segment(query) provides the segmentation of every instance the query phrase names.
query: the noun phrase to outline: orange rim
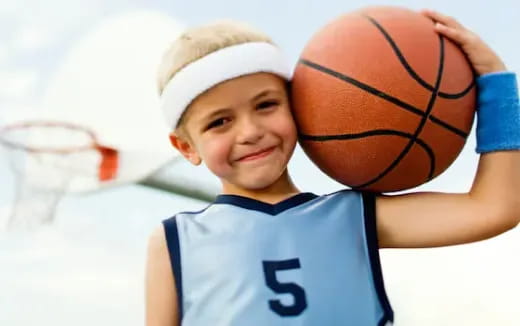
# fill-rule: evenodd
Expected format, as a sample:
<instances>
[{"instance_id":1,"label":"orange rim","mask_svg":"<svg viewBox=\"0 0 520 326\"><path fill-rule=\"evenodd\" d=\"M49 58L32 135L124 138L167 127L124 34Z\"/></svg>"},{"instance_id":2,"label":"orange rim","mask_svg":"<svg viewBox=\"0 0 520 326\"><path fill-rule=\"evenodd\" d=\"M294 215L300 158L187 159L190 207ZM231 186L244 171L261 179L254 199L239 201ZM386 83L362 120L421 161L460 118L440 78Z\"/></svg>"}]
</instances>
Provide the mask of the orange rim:
<instances>
[{"instance_id":1,"label":"orange rim","mask_svg":"<svg viewBox=\"0 0 520 326\"><path fill-rule=\"evenodd\" d=\"M49 153L59 155L64 155L77 152L96 150L101 156L101 161L98 170L98 179L101 181L108 181L114 179L117 175L119 164L119 159L118 150L107 146L100 145L95 133L87 127L67 122L55 121L35 121L25 121L12 124L0 128L0 144L12 149L20 150L32 153ZM27 129L36 127L51 128L60 128L69 129L72 131L79 131L87 135L90 139L90 144L79 146L53 147L42 147L25 145L19 142L14 142L6 139L5 135L14 130Z\"/></svg>"}]
</instances>

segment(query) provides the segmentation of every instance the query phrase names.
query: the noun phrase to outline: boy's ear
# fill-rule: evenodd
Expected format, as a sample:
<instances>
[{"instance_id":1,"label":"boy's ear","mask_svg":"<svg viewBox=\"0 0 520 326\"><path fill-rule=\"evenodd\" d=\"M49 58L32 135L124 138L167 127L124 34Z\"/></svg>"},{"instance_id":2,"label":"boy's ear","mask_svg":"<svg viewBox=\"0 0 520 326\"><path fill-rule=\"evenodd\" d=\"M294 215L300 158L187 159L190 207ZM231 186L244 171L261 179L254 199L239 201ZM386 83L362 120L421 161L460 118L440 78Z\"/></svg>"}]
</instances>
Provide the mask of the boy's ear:
<instances>
[{"instance_id":1,"label":"boy's ear","mask_svg":"<svg viewBox=\"0 0 520 326\"><path fill-rule=\"evenodd\" d=\"M169 136L170 141L173 146L188 160L195 165L201 165L202 160L195 149L189 141L183 137L172 132L171 132Z\"/></svg>"}]
</instances>

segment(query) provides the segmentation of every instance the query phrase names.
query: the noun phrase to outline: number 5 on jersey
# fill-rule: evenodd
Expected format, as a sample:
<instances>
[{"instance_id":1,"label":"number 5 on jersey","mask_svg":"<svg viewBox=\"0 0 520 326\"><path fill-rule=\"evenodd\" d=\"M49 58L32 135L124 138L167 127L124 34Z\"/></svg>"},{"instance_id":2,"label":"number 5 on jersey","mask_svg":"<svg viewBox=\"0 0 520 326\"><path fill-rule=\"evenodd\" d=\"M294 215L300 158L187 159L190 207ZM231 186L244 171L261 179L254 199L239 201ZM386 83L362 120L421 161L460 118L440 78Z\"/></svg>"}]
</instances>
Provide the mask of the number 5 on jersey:
<instances>
[{"instance_id":1,"label":"number 5 on jersey","mask_svg":"<svg viewBox=\"0 0 520 326\"><path fill-rule=\"evenodd\" d=\"M291 294L294 299L292 305L283 305L280 300L276 299L269 300L268 302L270 309L279 315L284 317L300 315L307 307L306 295L304 289L299 285L292 282L286 283L282 283L278 281L276 273L282 271L301 268L300 262L298 258L279 261L263 261L263 268L266 284L273 291L278 294Z\"/></svg>"}]
</instances>

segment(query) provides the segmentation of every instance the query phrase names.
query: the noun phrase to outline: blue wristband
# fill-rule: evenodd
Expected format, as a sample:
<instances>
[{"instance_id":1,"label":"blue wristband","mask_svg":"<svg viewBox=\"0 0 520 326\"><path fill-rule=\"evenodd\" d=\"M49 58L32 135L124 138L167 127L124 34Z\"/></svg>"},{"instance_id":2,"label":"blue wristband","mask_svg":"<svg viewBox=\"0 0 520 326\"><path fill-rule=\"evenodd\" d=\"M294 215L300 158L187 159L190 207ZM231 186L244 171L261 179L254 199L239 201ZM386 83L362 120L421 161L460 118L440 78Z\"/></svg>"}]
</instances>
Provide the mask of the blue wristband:
<instances>
[{"instance_id":1,"label":"blue wristband","mask_svg":"<svg viewBox=\"0 0 520 326\"><path fill-rule=\"evenodd\" d=\"M477 80L478 93L477 122L477 142L476 153L482 153L506 150L516 150L520 149L520 108L518 90L516 76L513 72L498 72L480 76Z\"/></svg>"}]
</instances>

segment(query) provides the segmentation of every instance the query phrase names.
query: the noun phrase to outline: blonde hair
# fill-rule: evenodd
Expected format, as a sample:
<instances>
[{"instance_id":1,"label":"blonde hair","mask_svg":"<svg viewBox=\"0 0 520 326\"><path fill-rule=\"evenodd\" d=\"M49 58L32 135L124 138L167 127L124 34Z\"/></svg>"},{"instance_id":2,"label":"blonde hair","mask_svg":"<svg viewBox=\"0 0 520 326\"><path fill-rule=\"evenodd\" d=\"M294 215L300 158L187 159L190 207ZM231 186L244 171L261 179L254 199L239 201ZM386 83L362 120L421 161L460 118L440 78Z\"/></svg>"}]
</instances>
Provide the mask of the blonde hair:
<instances>
[{"instance_id":1,"label":"blonde hair","mask_svg":"<svg viewBox=\"0 0 520 326\"><path fill-rule=\"evenodd\" d=\"M266 42L274 45L274 42L265 34L243 23L234 21L220 21L214 23L192 28L187 30L174 41L164 54L159 67L157 79L159 95L161 94L167 84L173 77L177 73L183 68L193 62L216 51L227 47L249 42Z\"/></svg>"}]
</instances>

